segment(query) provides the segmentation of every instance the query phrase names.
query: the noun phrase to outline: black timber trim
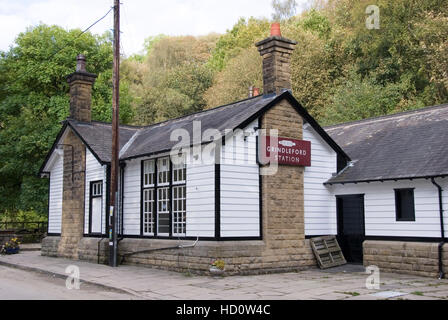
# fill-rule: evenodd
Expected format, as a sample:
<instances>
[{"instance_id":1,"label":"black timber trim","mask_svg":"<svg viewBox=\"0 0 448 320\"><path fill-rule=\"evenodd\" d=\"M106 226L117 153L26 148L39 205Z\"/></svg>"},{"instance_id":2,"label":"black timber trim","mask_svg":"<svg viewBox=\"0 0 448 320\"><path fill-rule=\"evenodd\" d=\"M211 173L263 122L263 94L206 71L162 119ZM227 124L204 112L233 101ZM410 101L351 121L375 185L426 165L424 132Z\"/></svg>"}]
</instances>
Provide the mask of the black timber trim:
<instances>
[{"instance_id":1,"label":"black timber trim","mask_svg":"<svg viewBox=\"0 0 448 320\"><path fill-rule=\"evenodd\" d=\"M263 184L262 186L263 181L261 173L261 166L259 163L258 167L259 171L259 237L261 241L263 238ZM257 134L256 141L256 155L257 159L256 160L258 164L259 137ZM262 126L262 119L260 116L258 119L258 128L259 130Z\"/></svg>"},{"instance_id":2,"label":"black timber trim","mask_svg":"<svg viewBox=\"0 0 448 320\"><path fill-rule=\"evenodd\" d=\"M218 242L223 241L261 241L260 237L223 237L219 238L213 237L199 237L189 236L187 237L181 237L180 240L194 240L198 239L201 241L214 241ZM179 237L175 236L174 237L164 236L151 236L129 235L123 235L123 239L129 238L130 239L147 239L149 240L154 239L179 241Z\"/></svg>"},{"instance_id":3,"label":"black timber trim","mask_svg":"<svg viewBox=\"0 0 448 320\"><path fill-rule=\"evenodd\" d=\"M54 237L58 236L61 236L61 233L47 233L47 236L49 237L56 236Z\"/></svg>"},{"instance_id":4,"label":"black timber trim","mask_svg":"<svg viewBox=\"0 0 448 320\"><path fill-rule=\"evenodd\" d=\"M88 227L89 233L87 234L91 235L98 234L102 235L103 233L101 229L100 233L93 233L92 230L92 199L101 197L101 201L103 199L104 191L105 190L102 190L102 192L101 196L93 196L92 191L92 185L95 183L100 183L101 181L101 188L103 189L104 181L102 180L97 180L93 181L89 181L89 229ZM100 215L101 214L102 217L103 207L103 203L102 203ZM102 229L102 224L101 227Z\"/></svg>"},{"instance_id":5,"label":"black timber trim","mask_svg":"<svg viewBox=\"0 0 448 320\"><path fill-rule=\"evenodd\" d=\"M143 212L144 211L143 208L144 204L143 204L144 184L144 162L147 160L142 160L140 164L140 208L140 236L143 237L143 223L144 219Z\"/></svg>"},{"instance_id":6,"label":"black timber trim","mask_svg":"<svg viewBox=\"0 0 448 320\"><path fill-rule=\"evenodd\" d=\"M355 180L344 181L332 182L325 182L324 185L349 184L367 183L376 182L396 181L407 180L416 180L425 179L427 180L433 178L443 178L448 177L448 174L443 174L439 175L427 176L407 177L393 178L375 179Z\"/></svg>"},{"instance_id":7,"label":"black timber trim","mask_svg":"<svg viewBox=\"0 0 448 320\"><path fill-rule=\"evenodd\" d=\"M38 174L40 175L44 173L49 173L43 171L50 158L58 144L59 141L62 136L67 128L68 126L72 129L75 134L82 142L94 156L101 165L105 165L110 163L102 160L100 158L94 151L81 135L74 127L70 122L69 120L65 120L64 122L63 120L63 126L59 132L50 150L47 154L45 159L39 170Z\"/></svg>"},{"instance_id":8,"label":"black timber trim","mask_svg":"<svg viewBox=\"0 0 448 320\"><path fill-rule=\"evenodd\" d=\"M110 209L110 198L111 178L111 167L108 163L106 170L106 205L106 215L105 234L107 238L109 238L109 234L108 236L109 231L109 227Z\"/></svg>"},{"instance_id":9,"label":"black timber trim","mask_svg":"<svg viewBox=\"0 0 448 320\"><path fill-rule=\"evenodd\" d=\"M38 175L40 175L44 173L48 173L50 172L45 172L43 171L46 165L54 151L54 150L58 144L59 141L68 125L68 121L63 121L63 125L56 138L50 150L47 154L45 159L40 168L38 172Z\"/></svg>"},{"instance_id":10,"label":"black timber trim","mask_svg":"<svg viewBox=\"0 0 448 320\"><path fill-rule=\"evenodd\" d=\"M168 158L169 168L168 174L169 184L169 199L168 203L169 217L169 237L173 237L173 209L172 205L173 197L173 168L172 170L173 165L171 159L171 157Z\"/></svg>"},{"instance_id":11,"label":"black timber trim","mask_svg":"<svg viewBox=\"0 0 448 320\"><path fill-rule=\"evenodd\" d=\"M439 243L440 241L440 237L416 237L396 236L367 236L366 235L365 240L369 240L373 241L377 240L378 241L394 241L413 242L434 242Z\"/></svg>"},{"instance_id":12,"label":"black timber trim","mask_svg":"<svg viewBox=\"0 0 448 320\"><path fill-rule=\"evenodd\" d=\"M47 222L48 220L47 227L47 235L51 233L49 233L50 211L50 199L51 183L51 173L48 173L48 200L47 217ZM61 213L61 221L62 219L62 211ZM62 224L62 220L61 223ZM62 227L62 225L60 226Z\"/></svg>"},{"instance_id":13,"label":"black timber trim","mask_svg":"<svg viewBox=\"0 0 448 320\"><path fill-rule=\"evenodd\" d=\"M85 140L80 133L76 130L72 124L68 121L68 126L72 129L75 134L83 143L89 150L94 156L101 165L111 164L109 163L111 162L106 162L101 159L90 146Z\"/></svg>"},{"instance_id":14,"label":"black timber trim","mask_svg":"<svg viewBox=\"0 0 448 320\"><path fill-rule=\"evenodd\" d=\"M289 91L285 91L270 102L264 107L258 111L238 125L235 129L242 129L258 118L265 113L271 108L280 102L281 100L286 99L306 122L310 124L313 128L336 153L344 158L347 162L352 160L343 150L326 132L306 110L294 97Z\"/></svg>"},{"instance_id":15,"label":"black timber trim","mask_svg":"<svg viewBox=\"0 0 448 320\"><path fill-rule=\"evenodd\" d=\"M392 241L413 242L432 242L439 243L440 241L440 237L416 237L396 236L365 236L364 239L366 241ZM328 236L328 234L326 235L307 235L306 234L305 239L309 239L313 238L318 237Z\"/></svg>"},{"instance_id":16,"label":"black timber trim","mask_svg":"<svg viewBox=\"0 0 448 320\"><path fill-rule=\"evenodd\" d=\"M121 191L120 198L121 200L120 207L121 205L120 212L121 210L120 215L121 215L120 220L121 224L120 229L120 236L122 236L124 232L124 188L124 179L125 173L126 163L120 163L121 173Z\"/></svg>"},{"instance_id":17,"label":"black timber trim","mask_svg":"<svg viewBox=\"0 0 448 320\"><path fill-rule=\"evenodd\" d=\"M221 167L220 163L215 163L215 238L220 240L221 236Z\"/></svg>"}]
</instances>

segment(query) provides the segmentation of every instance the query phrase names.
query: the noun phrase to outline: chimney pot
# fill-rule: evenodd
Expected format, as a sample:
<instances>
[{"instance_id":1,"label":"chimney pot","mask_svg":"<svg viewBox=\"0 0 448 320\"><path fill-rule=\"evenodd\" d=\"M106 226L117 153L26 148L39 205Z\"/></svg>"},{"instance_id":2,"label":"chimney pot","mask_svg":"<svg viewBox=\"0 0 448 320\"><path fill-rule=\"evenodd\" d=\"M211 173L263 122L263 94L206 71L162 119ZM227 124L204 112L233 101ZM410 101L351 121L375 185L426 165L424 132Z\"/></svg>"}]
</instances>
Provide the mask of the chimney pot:
<instances>
[{"instance_id":1,"label":"chimney pot","mask_svg":"<svg viewBox=\"0 0 448 320\"><path fill-rule=\"evenodd\" d=\"M76 71L79 72L86 72L86 57L84 55L80 54L77 56L77 60Z\"/></svg>"},{"instance_id":2,"label":"chimney pot","mask_svg":"<svg viewBox=\"0 0 448 320\"><path fill-rule=\"evenodd\" d=\"M275 93L275 94L280 95L285 89L287 90L291 89L291 71L290 69L291 55L297 42L285 38L281 36L280 25L279 23L273 23L271 26L271 36L255 44L256 45L263 61L263 94L267 95Z\"/></svg>"},{"instance_id":3,"label":"chimney pot","mask_svg":"<svg viewBox=\"0 0 448 320\"><path fill-rule=\"evenodd\" d=\"M253 95L254 97L260 95L260 91L259 88L253 88Z\"/></svg>"},{"instance_id":4,"label":"chimney pot","mask_svg":"<svg viewBox=\"0 0 448 320\"><path fill-rule=\"evenodd\" d=\"M282 37L281 33L280 24L281 23L276 22L271 24L271 34L269 35L274 36Z\"/></svg>"},{"instance_id":5,"label":"chimney pot","mask_svg":"<svg viewBox=\"0 0 448 320\"><path fill-rule=\"evenodd\" d=\"M72 73L66 77L70 87L70 118L78 121L87 122L91 122L91 109L92 91L92 87L97 77L97 75L86 72L86 57L81 54L77 56L76 72Z\"/></svg>"}]
</instances>

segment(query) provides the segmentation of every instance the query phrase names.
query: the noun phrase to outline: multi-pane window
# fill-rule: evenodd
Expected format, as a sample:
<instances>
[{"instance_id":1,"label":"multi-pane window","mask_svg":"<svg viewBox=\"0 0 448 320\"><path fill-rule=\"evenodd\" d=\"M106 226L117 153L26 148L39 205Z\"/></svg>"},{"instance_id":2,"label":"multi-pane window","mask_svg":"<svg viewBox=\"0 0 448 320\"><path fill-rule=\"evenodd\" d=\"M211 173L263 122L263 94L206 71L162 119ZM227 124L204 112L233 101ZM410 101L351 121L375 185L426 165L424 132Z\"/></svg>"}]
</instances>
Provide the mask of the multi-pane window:
<instances>
[{"instance_id":1,"label":"multi-pane window","mask_svg":"<svg viewBox=\"0 0 448 320\"><path fill-rule=\"evenodd\" d=\"M158 159L157 164L158 176L158 180L157 184L160 186L169 184L169 178L170 162L169 157L164 157L166 158L162 158Z\"/></svg>"},{"instance_id":2,"label":"multi-pane window","mask_svg":"<svg viewBox=\"0 0 448 320\"><path fill-rule=\"evenodd\" d=\"M155 168L155 160L148 160L143 163L143 201L142 205L143 209L143 235L154 235L154 224L155 220L154 213L154 206Z\"/></svg>"},{"instance_id":3,"label":"multi-pane window","mask_svg":"<svg viewBox=\"0 0 448 320\"><path fill-rule=\"evenodd\" d=\"M172 177L173 184L184 184L186 180L186 166L185 161L181 161L183 162L179 164L173 164L173 168Z\"/></svg>"},{"instance_id":4,"label":"multi-pane window","mask_svg":"<svg viewBox=\"0 0 448 320\"><path fill-rule=\"evenodd\" d=\"M143 235L152 236L186 236L186 167L185 163L177 164L172 164L169 157L165 157L154 160L148 160L143 163L142 209L143 213Z\"/></svg>"},{"instance_id":5,"label":"multi-pane window","mask_svg":"<svg viewBox=\"0 0 448 320\"><path fill-rule=\"evenodd\" d=\"M143 178L144 180L144 185L145 187L154 186L155 165L155 164L154 160L149 160L144 162L144 174Z\"/></svg>"},{"instance_id":6,"label":"multi-pane window","mask_svg":"<svg viewBox=\"0 0 448 320\"><path fill-rule=\"evenodd\" d=\"M98 197L102 196L102 181L98 182L96 182L92 183L92 197Z\"/></svg>"},{"instance_id":7,"label":"multi-pane window","mask_svg":"<svg viewBox=\"0 0 448 320\"><path fill-rule=\"evenodd\" d=\"M169 196L169 187L163 187L157 189L158 198L157 202L158 224L158 234L168 235L170 230L170 223Z\"/></svg>"},{"instance_id":8,"label":"multi-pane window","mask_svg":"<svg viewBox=\"0 0 448 320\"><path fill-rule=\"evenodd\" d=\"M414 189L410 188L405 189L395 189L395 194L396 216L396 221L415 221L415 216L414 193Z\"/></svg>"},{"instance_id":9,"label":"multi-pane window","mask_svg":"<svg viewBox=\"0 0 448 320\"><path fill-rule=\"evenodd\" d=\"M144 235L153 235L154 233L154 217L153 213L154 203L154 189L147 189L143 190L143 231Z\"/></svg>"},{"instance_id":10,"label":"multi-pane window","mask_svg":"<svg viewBox=\"0 0 448 320\"><path fill-rule=\"evenodd\" d=\"M173 235L186 235L186 188L185 184L180 186L176 186L172 188L173 196Z\"/></svg>"}]
</instances>

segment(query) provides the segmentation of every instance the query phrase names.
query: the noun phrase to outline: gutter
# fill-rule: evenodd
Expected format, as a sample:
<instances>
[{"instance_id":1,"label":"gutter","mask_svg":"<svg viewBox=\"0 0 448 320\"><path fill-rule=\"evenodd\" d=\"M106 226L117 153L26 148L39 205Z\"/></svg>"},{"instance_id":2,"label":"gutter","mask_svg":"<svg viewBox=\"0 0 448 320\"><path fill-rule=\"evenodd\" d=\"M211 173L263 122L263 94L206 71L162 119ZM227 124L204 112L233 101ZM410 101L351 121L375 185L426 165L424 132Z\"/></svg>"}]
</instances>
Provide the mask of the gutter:
<instances>
[{"instance_id":1,"label":"gutter","mask_svg":"<svg viewBox=\"0 0 448 320\"><path fill-rule=\"evenodd\" d=\"M166 247L149 249L145 250L137 251L126 253L123 254L121 259L120 264L124 264L123 263L126 257L136 254L145 253L149 253L157 251L169 250L178 249L191 248L195 247L198 241L199 241L199 237L197 237L196 241L192 244L188 245L184 245L180 244L176 246Z\"/></svg>"},{"instance_id":2,"label":"gutter","mask_svg":"<svg viewBox=\"0 0 448 320\"><path fill-rule=\"evenodd\" d=\"M439 203L440 219L441 240L438 246L439 266L439 279L444 279L445 275L443 268L443 247L445 243L444 219L443 214L443 210L442 193L443 189L440 185L436 183L434 177L431 180L432 184L436 186L438 190Z\"/></svg>"}]
</instances>

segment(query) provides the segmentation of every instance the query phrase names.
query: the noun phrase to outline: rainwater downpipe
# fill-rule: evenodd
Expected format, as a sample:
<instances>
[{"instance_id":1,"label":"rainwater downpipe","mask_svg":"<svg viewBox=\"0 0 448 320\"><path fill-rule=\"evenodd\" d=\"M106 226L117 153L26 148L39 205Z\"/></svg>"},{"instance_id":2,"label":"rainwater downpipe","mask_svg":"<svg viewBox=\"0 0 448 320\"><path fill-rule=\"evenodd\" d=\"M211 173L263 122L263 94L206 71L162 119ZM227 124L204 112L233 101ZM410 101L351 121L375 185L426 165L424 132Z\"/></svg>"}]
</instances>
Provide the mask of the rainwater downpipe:
<instances>
[{"instance_id":1,"label":"rainwater downpipe","mask_svg":"<svg viewBox=\"0 0 448 320\"><path fill-rule=\"evenodd\" d=\"M441 241L439 244L438 248L439 262L439 279L443 279L445 275L443 265L443 247L445 243L444 219L443 214L443 209L442 194L443 190L441 186L435 182L435 180L433 176L431 179L432 184L436 186L438 190L439 203L440 219Z\"/></svg>"},{"instance_id":2,"label":"rainwater downpipe","mask_svg":"<svg viewBox=\"0 0 448 320\"><path fill-rule=\"evenodd\" d=\"M180 244L176 246L164 247L160 248L156 248L138 251L131 252L125 253L122 256L122 258L120 264L122 264L127 256L136 255L134 254L148 253L158 251L171 250L178 249L191 248L195 247L198 241L199 241L199 237L198 236L196 240L193 244L185 245Z\"/></svg>"}]
</instances>

